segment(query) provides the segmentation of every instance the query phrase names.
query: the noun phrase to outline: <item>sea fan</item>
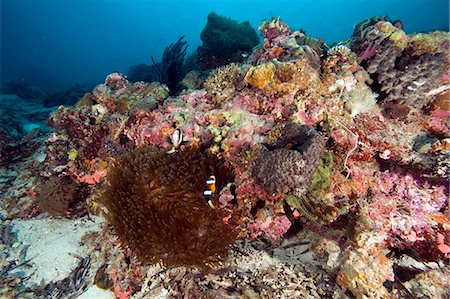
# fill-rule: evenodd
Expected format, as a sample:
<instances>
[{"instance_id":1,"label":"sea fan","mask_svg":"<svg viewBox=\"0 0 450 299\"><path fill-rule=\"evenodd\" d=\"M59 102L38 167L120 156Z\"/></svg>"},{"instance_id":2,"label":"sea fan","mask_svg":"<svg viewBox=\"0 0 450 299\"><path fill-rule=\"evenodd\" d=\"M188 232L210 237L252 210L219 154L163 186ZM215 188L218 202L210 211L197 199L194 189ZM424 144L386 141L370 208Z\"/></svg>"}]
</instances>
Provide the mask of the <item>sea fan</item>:
<instances>
[{"instance_id":1,"label":"sea fan","mask_svg":"<svg viewBox=\"0 0 450 299\"><path fill-rule=\"evenodd\" d=\"M169 266L186 265L197 266L204 270L208 268L208 264L218 261L227 254L228 246L234 241L236 234L230 226L222 221L223 214L220 210L212 209L205 201L203 194L206 180L212 175L216 176L217 190L220 191L232 177L230 172L220 160L197 149L191 148L169 155L165 151L148 147L129 152L119 157L107 177L108 183L102 194L101 202L107 209L106 217L113 226L122 243L128 246L144 264L159 261Z\"/></svg>"}]
</instances>

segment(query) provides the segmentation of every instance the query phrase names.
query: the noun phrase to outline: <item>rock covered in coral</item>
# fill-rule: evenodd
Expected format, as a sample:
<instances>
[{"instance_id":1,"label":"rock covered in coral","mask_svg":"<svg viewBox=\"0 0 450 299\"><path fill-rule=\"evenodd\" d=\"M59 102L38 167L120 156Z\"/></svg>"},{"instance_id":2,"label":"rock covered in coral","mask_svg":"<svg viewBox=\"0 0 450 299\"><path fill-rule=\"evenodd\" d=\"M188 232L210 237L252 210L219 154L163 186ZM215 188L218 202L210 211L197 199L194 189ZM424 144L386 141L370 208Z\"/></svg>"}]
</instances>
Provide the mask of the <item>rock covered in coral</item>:
<instances>
[{"instance_id":1,"label":"rock covered in coral","mask_svg":"<svg viewBox=\"0 0 450 299\"><path fill-rule=\"evenodd\" d=\"M137 82L141 81L146 82L151 82L155 80L156 75L154 70L151 65L143 64L137 64L139 65L134 65L129 68L127 75L128 79L132 82Z\"/></svg>"},{"instance_id":2,"label":"rock covered in coral","mask_svg":"<svg viewBox=\"0 0 450 299\"><path fill-rule=\"evenodd\" d=\"M431 187L427 181L422 182L418 179L414 179L411 175L391 172L385 172L375 176L373 182L370 182L372 193L368 196L366 204L361 207L361 214L364 219L372 227L378 227L381 232L387 236L385 242L390 246L403 249L410 249L414 248L419 255L425 260L432 260L445 255L440 249L439 234L446 235L445 239L449 240L449 235L450 231L445 222L447 222L436 214L440 209L445 207L447 199L445 186L436 184ZM409 212L407 214L403 213L404 209Z\"/></svg>"},{"instance_id":3,"label":"rock covered in coral","mask_svg":"<svg viewBox=\"0 0 450 299\"><path fill-rule=\"evenodd\" d=\"M154 70L156 76L155 77L158 81L166 85L169 89L170 95L174 95L178 92L179 84L184 76L184 71L183 67L184 59L186 54L187 46L187 42L183 40L184 36L181 36L177 42L169 45L164 51L161 63L156 63L152 56L152 61L153 63L152 67Z\"/></svg>"},{"instance_id":4,"label":"rock covered in coral","mask_svg":"<svg viewBox=\"0 0 450 299\"><path fill-rule=\"evenodd\" d=\"M281 38L289 36L291 33L289 26L278 17L278 18L270 20L264 20L263 22L258 28L264 38L266 38L269 42L273 42L271 41L276 38Z\"/></svg>"},{"instance_id":5,"label":"rock covered in coral","mask_svg":"<svg viewBox=\"0 0 450 299\"><path fill-rule=\"evenodd\" d=\"M118 72L115 72L108 75L105 80L105 85L110 88L114 90L122 89L127 87L129 83L126 77L122 74Z\"/></svg>"},{"instance_id":6,"label":"rock covered in coral","mask_svg":"<svg viewBox=\"0 0 450 299\"><path fill-rule=\"evenodd\" d=\"M302 127L297 129L294 135L287 136L292 139L292 149L282 148L278 148L264 152L256 159L253 170L253 174L260 184L266 188L271 193L283 193L300 197L307 192L313 174L319 164L324 147L326 139L314 130L306 127Z\"/></svg>"},{"instance_id":7,"label":"rock covered in coral","mask_svg":"<svg viewBox=\"0 0 450 299\"><path fill-rule=\"evenodd\" d=\"M16 95L22 99L32 99L36 100L37 99L41 99L46 94L42 90L35 86L33 86L26 82L21 80L11 80L7 82L6 82L5 86L2 86L2 93Z\"/></svg>"},{"instance_id":8,"label":"rock covered in coral","mask_svg":"<svg viewBox=\"0 0 450 299\"><path fill-rule=\"evenodd\" d=\"M283 62L294 61L298 59L305 59L312 67L316 69L320 68L321 61L321 57L323 53L323 49L324 43L317 39L307 36L303 30L300 30L292 32L288 25L279 18L272 18L274 19L264 21L262 25L258 28L264 38L263 42L249 57L247 63L254 65L258 65L276 59Z\"/></svg>"},{"instance_id":9,"label":"rock covered in coral","mask_svg":"<svg viewBox=\"0 0 450 299\"><path fill-rule=\"evenodd\" d=\"M152 282L154 273L145 275L147 269L163 269L164 293L176 296L198 294L216 296L249 294L243 289L236 290L236 283L249 282L253 291L257 284L261 294L269 296L302 296L303 288L293 287L289 282L275 291L265 283L279 274L267 268L248 281L248 268L220 268L224 274L217 284L184 266L196 266L206 270L210 262L221 261L234 267L233 260L222 260L236 236L264 243L264 250L276 252L291 236L307 238L309 242L289 245L293 253L304 244L316 254L314 258L333 279L334 293L319 293L327 298L350 292L357 298L396 296L399 286L394 283L391 290L385 286L399 270L392 264L392 255L399 251L440 264L450 254L448 217L449 135L448 125L450 118L445 96L448 92L448 76L423 73L434 87L428 91L417 88L426 97L425 104L387 98L396 92L387 77L392 71L399 83L416 63L424 66L422 59L437 61L446 47L446 34L438 32L410 35L403 34L400 23L384 18L374 18L357 26L350 47L340 44L331 48L300 30L294 31L279 19L267 20L260 28L264 41L249 57L246 64L229 64L211 71L205 83L201 73L193 72L185 79L187 90L169 98L168 86L158 83L130 82L121 73L114 73L79 101L75 107L61 108L53 113L48 122L55 128L33 163L39 164L38 173L50 187L65 183L66 196L59 197L66 205L57 211L65 215L79 210L67 206L73 196L84 210L106 212L110 225L97 240L96 248L101 248L103 258L109 262L96 272L106 286L109 280L117 297L129 296L143 287L141 294L147 294L143 282ZM20 213L24 217L34 217L42 193L39 180L31 180L10 188L0 187L12 196L6 209L13 211L14 201L31 202L32 207ZM205 202L204 190L213 193L214 210ZM408 287L415 294L427 293L412 280ZM160 260L168 266L182 266L168 269L163 265L146 265ZM205 180L215 175L216 190ZM282 259L290 263L298 262L297 256ZM217 292L201 290L217 285ZM160 287L148 286L152 295ZM106 188L99 199L98 188ZM431 272L430 281L438 281ZM14 175L9 172L7 183ZM234 182L227 185L229 176Z\"/></svg>"},{"instance_id":10,"label":"rock covered in coral","mask_svg":"<svg viewBox=\"0 0 450 299\"><path fill-rule=\"evenodd\" d=\"M41 180L36 189L36 196L40 207L43 211L48 213L53 216L78 216L86 214L87 209L83 207L83 194L76 182L67 176L63 177L58 177L54 176L45 181Z\"/></svg>"},{"instance_id":11,"label":"rock covered in coral","mask_svg":"<svg viewBox=\"0 0 450 299\"><path fill-rule=\"evenodd\" d=\"M52 107L60 105L66 105L66 106L75 104L83 95L91 89L91 87L82 86L82 85L77 84L62 91L54 93L44 97L43 101L44 107Z\"/></svg>"},{"instance_id":12,"label":"rock covered in coral","mask_svg":"<svg viewBox=\"0 0 450 299\"><path fill-rule=\"evenodd\" d=\"M209 69L225 65L234 62L242 62L246 53L251 52L253 47L258 44L259 40L257 33L250 25L248 21L240 23L229 18L221 16L211 12L208 16L208 20L206 25L201 34L201 39L203 43L197 50L199 64L205 69Z\"/></svg>"},{"instance_id":13,"label":"rock covered in coral","mask_svg":"<svg viewBox=\"0 0 450 299\"><path fill-rule=\"evenodd\" d=\"M236 89L241 85L242 90L242 79L243 75L241 69L236 63L232 63L227 65L219 67L213 70L208 76L204 84L205 89L214 97L216 101L220 102L224 102L232 96Z\"/></svg>"},{"instance_id":14,"label":"rock covered in coral","mask_svg":"<svg viewBox=\"0 0 450 299\"><path fill-rule=\"evenodd\" d=\"M401 28L397 28L394 23L388 20L369 19L361 23L356 27L352 37L351 48L358 56L358 61L363 64L368 72L373 75L379 87L379 91L384 101L394 101L398 103L404 103L417 108L421 108L428 105L431 99L427 94L440 86L439 78L447 72L449 63L447 54L450 42L450 36L446 33L437 31L426 33L407 35Z\"/></svg>"}]
</instances>

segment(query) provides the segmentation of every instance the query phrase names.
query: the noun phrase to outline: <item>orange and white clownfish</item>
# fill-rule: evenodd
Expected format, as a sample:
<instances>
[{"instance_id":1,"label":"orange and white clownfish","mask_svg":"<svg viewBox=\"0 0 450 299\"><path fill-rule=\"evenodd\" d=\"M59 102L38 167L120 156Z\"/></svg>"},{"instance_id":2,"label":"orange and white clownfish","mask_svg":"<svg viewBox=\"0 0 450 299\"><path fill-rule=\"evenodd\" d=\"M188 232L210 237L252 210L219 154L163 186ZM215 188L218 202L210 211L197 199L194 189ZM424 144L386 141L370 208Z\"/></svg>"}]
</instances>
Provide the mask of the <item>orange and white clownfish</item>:
<instances>
[{"instance_id":1,"label":"orange and white clownfish","mask_svg":"<svg viewBox=\"0 0 450 299\"><path fill-rule=\"evenodd\" d=\"M216 179L214 175L211 175L206 181L206 189L203 193L205 200L209 206L213 209L217 208L216 207L213 202L212 199L212 195L215 193L216 189Z\"/></svg>"}]
</instances>

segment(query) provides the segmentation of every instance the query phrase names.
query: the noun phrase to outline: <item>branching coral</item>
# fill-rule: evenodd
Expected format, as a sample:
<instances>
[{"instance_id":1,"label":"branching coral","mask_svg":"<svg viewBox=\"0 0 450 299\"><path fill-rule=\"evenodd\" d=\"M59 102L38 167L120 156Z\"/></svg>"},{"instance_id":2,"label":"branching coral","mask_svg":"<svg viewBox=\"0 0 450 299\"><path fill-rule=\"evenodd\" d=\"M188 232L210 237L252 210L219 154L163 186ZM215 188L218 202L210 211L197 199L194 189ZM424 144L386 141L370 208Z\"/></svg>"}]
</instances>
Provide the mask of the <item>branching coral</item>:
<instances>
[{"instance_id":1,"label":"branching coral","mask_svg":"<svg viewBox=\"0 0 450 299\"><path fill-rule=\"evenodd\" d=\"M192 265L206 269L208 263L218 261L227 254L228 246L235 238L235 232L222 221L223 213L219 210L210 209L204 198L205 181L213 174L216 178L218 192L226 185L231 178L230 172L218 159L203 153L197 149L191 148L168 156L165 151L146 147L125 154L119 158L107 178L109 183L104 189L101 201L107 209L106 217L114 227L117 234L125 246L127 246L145 263L162 260L166 265Z\"/></svg>"},{"instance_id":2,"label":"branching coral","mask_svg":"<svg viewBox=\"0 0 450 299\"><path fill-rule=\"evenodd\" d=\"M223 102L231 97L231 96L236 89L237 84L242 81L243 74L242 76L239 66L235 63L231 63L231 64L214 69L209 75L207 79L204 84L205 89L212 95L217 102Z\"/></svg>"}]
</instances>

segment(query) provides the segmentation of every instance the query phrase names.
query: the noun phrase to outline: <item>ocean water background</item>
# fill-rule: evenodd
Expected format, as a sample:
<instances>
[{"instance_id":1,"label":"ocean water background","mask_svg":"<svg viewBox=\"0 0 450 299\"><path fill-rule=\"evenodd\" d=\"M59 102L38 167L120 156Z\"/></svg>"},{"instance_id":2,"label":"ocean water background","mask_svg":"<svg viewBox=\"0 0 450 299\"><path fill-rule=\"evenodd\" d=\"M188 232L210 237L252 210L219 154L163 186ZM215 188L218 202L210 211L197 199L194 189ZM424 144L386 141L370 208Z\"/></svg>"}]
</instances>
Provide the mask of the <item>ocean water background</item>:
<instances>
[{"instance_id":1,"label":"ocean water background","mask_svg":"<svg viewBox=\"0 0 450 299\"><path fill-rule=\"evenodd\" d=\"M354 25L367 18L379 15L387 15L393 19L399 19L403 22L406 33L425 31L436 29L449 31L449 0L375 0L371 1L353 0L312 1L258 0L247 1L227 0L180 1L176 0L157 1L113 0L1 0L1 27L0 84L13 80L20 80L48 91L55 91L70 87L76 83L93 85L102 82L106 76L113 71L127 72L129 67L136 64L145 63L149 64L151 55L159 62L164 48L184 34L189 45L188 53L193 52L201 43L200 34L207 21L207 16L210 11L241 21L249 20L252 26L256 28L266 19L279 16L294 29L304 29L308 35L322 39L329 44L347 39L352 33Z\"/></svg>"}]
</instances>

